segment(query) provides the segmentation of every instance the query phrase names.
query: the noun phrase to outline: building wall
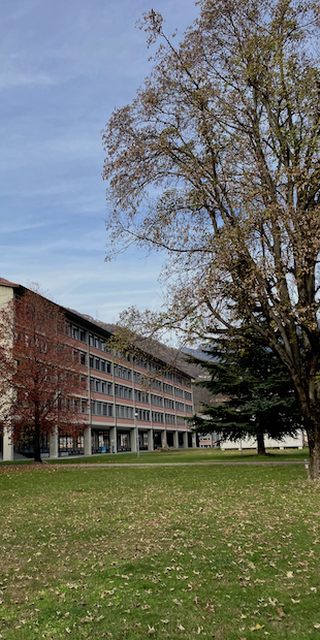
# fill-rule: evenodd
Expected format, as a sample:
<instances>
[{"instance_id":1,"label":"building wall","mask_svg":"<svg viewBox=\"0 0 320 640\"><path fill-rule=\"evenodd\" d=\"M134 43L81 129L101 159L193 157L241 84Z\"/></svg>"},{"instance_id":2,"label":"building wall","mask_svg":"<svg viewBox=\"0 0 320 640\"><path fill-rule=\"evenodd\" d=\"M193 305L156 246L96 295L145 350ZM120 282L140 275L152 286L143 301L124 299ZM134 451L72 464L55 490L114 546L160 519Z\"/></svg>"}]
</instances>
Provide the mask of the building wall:
<instances>
[{"instance_id":1,"label":"building wall","mask_svg":"<svg viewBox=\"0 0 320 640\"><path fill-rule=\"evenodd\" d=\"M79 360L87 377L87 393L80 398L84 407L86 401L94 453L105 448L113 451L126 450L135 448L130 431L135 428L135 418L140 434L140 448L149 449L173 442L173 446L179 446L179 438L175 433L192 431L185 419L193 415L193 398L190 378L181 372L168 370L166 363L157 362L146 353L141 353L141 357L134 359L130 357L124 359L109 351L106 342L111 336L95 324L85 326L70 317L70 334L73 339L73 344L79 355ZM173 438L167 435L174 434Z\"/></svg>"},{"instance_id":2,"label":"building wall","mask_svg":"<svg viewBox=\"0 0 320 640\"><path fill-rule=\"evenodd\" d=\"M8 390L0 389L1 394L0 411L0 421L4 420L7 410L8 404L12 403L12 393ZM4 433L2 440L2 455L4 460L13 460L13 449L9 435L6 431ZM14 296L14 290L12 287L8 287L0 285L0 308L6 305L12 301ZM3 344L4 337L0 335L0 339Z\"/></svg>"},{"instance_id":3,"label":"building wall","mask_svg":"<svg viewBox=\"0 0 320 640\"><path fill-rule=\"evenodd\" d=\"M70 310L63 309L69 326L69 334L75 354L82 367L82 381L79 380L79 393L75 399L79 413L89 422L83 436L76 441L63 434L54 434L47 445L46 454L55 457L80 453L90 454L107 451L114 452L128 450L137 450L136 427L139 433L139 448L148 450L167 445L177 447L191 444L186 434L192 432L185 418L193 416L193 397L190 377L177 369L170 370L166 363L141 351L139 358L125 358L111 352L106 344L111 334L97 323ZM0 284L0 306L12 299L14 292L14 286ZM12 459L13 446L9 451L3 452L3 458Z\"/></svg>"},{"instance_id":4,"label":"building wall","mask_svg":"<svg viewBox=\"0 0 320 640\"><path fill-rule=\"evenodd\" d=\"M264 439L266 448L303 448L304 444L304 439L303 432L299 431L298 435L295 437L286 436L283 440L277 440L266 437ZM221 450L238 449L257 449L257 442L255 438L246 437L241 440L233 441L228 440L223 442L220 446Z\"/></svg>"}]
</instances>

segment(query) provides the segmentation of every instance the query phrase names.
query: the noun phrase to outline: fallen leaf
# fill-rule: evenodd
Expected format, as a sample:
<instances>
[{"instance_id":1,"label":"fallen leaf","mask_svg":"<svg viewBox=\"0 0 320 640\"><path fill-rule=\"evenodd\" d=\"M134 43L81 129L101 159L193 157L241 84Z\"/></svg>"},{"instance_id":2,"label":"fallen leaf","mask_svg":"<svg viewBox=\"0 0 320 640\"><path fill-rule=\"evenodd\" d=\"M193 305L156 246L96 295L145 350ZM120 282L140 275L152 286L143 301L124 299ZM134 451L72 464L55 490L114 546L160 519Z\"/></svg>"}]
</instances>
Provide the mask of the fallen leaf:
<instances>
[{"instance_id":1,"label":"fallen leaf","mask_svg":"<svg viewBox=\"0 0 320 640\"><path fill-rule=\"evenodd\" d=\"M263 629L265 625L256 624L256 626L255 627L251 627L250 630L253 631L259 630Z\"/></svg>"}]
</instances>

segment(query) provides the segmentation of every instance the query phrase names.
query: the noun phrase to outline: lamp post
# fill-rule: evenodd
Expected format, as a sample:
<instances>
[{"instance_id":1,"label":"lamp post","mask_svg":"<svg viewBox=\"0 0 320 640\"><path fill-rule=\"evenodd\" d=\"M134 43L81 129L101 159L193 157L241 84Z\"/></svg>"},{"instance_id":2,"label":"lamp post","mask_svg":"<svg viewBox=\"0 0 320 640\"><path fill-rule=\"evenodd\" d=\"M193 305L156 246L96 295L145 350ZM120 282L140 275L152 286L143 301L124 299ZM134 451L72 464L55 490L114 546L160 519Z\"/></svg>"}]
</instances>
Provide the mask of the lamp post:
<instances>
[{"instance_id":1,"label":"lamp post","mask_svg":"<svg viewBox=\"0 0 320 640\"><path fill-rule=\"evenodd\" d=\"M137 419L138 417L138 413L136 410L134 416L135 420L135 424L136 438L136 445L138 459L140 456L139 442L138 425Z\"/></svg>"}]
</instances>

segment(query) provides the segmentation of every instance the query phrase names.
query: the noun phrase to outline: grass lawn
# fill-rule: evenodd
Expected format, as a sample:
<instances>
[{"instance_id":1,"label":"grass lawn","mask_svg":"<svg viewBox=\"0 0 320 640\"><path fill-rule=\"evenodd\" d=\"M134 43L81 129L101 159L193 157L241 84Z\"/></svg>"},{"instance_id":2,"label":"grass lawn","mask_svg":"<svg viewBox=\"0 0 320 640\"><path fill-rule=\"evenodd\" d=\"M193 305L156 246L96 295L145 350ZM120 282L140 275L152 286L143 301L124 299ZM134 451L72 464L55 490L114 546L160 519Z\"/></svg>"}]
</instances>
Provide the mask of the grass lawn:
<instances>
[{"instance_id":1,"label":"grass lawn","mask_svg":"<svg viewBox=\"0 0 320 640\"><path fill-rule=\"evenodd\" d=\"M0 638L7 640L30 640L45 638L51 640L112 638L133 640L150 637L162 639L192 639L204 637L222 640L237 640L320 637L320 503L319 482L307 482L304 466L148 467L53 467L48 464L41 467L28 465L4 466L0 468L1 493L0 550Z\"/></svg>"},{"instance_id":2,"label":"grass lawn","mask_svg":"<svg viewBox=\"0 0 320 640\"><path fill-rule=\"evenodd\" d=\"M234 450L221 451L220 449L209 448L207 449L200 449L160 450L152 452L140 452L139 458L136 453L106 454L96 455L88 457L81 456L77 458L68 457L50 461L53 463L65 464L66 463L96 463L115 464L132 463L136 464L149 463L154 464L172 462L188 463L195 462L246 462L299 461L303 462L304 458L309 458L309 452L308 447L302 450L296 449L283 449L285 450L273 449L268 451L266 456L258 456L255 450L244 450L242 456L240 451Z\"/></svg>"}]
</instances>

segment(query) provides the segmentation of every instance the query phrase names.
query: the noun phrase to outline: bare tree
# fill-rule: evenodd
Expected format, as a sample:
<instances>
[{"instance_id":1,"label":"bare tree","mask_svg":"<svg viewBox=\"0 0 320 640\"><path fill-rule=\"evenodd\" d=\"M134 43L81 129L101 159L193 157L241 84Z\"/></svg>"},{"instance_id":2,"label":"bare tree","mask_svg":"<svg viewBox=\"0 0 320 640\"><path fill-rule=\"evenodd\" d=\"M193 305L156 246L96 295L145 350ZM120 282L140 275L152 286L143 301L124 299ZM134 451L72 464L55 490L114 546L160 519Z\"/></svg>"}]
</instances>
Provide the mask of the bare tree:
<instances>
[{"instance_id":1,"label":"bare tree","mask_svg":"<svg viewBox=\"0 0 320 640\"><path fill-rule=\"evenodd\" d=\"M167 279L166 307L158 318L150 313L140 317L147 325L182 329L190 336L212 334L218 328L240 328L243 322L271 347L288 370L296 392L303 422L308 434L312 478L320 477L319 317L320 183L320 129L319 14L313 2L293 0L200 0L200 16L178 46L164 33L162 16L152 11L143 18L149 44L161 39L152 72L131 104L114 112L103 134L106 157L103 176L109 181L110 212L107 223L112 244L118 251L133 242L140 246L168 251L168 259L163 276ZM126 317L135 320L136 316L131 310Z\"/></svg>"}]
</instances>

